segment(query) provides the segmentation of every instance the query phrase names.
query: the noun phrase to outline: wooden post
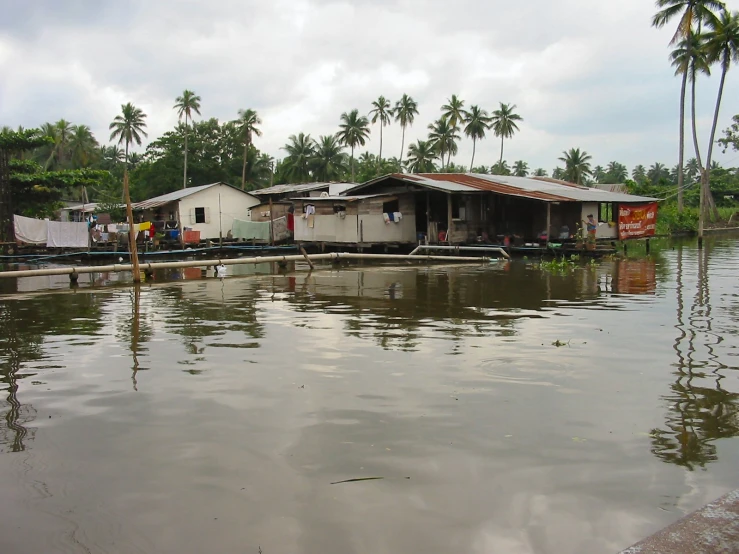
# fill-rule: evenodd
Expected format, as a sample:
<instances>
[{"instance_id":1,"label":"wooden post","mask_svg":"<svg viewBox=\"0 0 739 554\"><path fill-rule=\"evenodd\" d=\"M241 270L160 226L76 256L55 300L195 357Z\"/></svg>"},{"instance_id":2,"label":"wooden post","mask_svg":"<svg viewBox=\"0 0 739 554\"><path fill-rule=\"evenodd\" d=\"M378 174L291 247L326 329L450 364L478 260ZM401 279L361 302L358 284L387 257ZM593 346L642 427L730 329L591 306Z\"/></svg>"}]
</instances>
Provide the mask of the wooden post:
<instances>
[{"instance_id":1,"label":"wooden post","mask_svg":"<svg viewBox=\"0 0 739 554\"><path fill-rule=\"evenodd\" d=\"M141 279L139 265L136 238L136 232L134 229L133 215L129 189L128 171L126 166L124 173L124 192L126 204L127 215L129 226L129 252L130 252L133 274L133 279L134 283L139 283Z\"/></svg>"},{"instance_id":2,"label":"wooden post","mask_svg":"<svg viewBox=\"0 0 739 554\"><path fill-rule=\"evenodd\" d=\"M446 237L449 244L451 244L451 240L453 228L453 214L452 195L450 192L448 195L448 214L447 233Z\"/></svg>"},{"instance_id":3,"label":"wooden post","mask_svg":"<svg viewBox=\"0 0 739 554\"><path fill-rule=\"evenodd\" d=\"M274 234L273 223L274 219L273 210L273 201L271 195L270 196L269 200L270 214L270 237L271 245L274 246L275 242L274 238Z\"/></svg>"},{"instance_id":4,"label":"wooden post","mask_svg":"<svg viewBox=\"0 0 739 554\"><path fill-rule=\"evenodd\" d=\"M178 200L177 205L177 214L179 234L180 249L184 249L184 228L182 220L181 212L180 207L180 203Z\"/></svg>"},{"instance_id":5,"label":"wooden post","mask_svg":"<svg viewBox=\"0 0 739 554\"><path fill-rule=\"evenodd\" d=\"M546 227L547 243L551 242L551 203L547 201L547 210Z\"/></svg>"},{"instance_id":6,"label":"wooden post","mask_svg":"<svg viewBox=\"0 0 739 554\"><path fill-rule=\"evenodd\" d=\"M222 221L222 214L221 199L221 195L219 191L219 247L222 248L223 246Z\"/></svg>"},{"instance_id":7,"label":"wooden post","mask_svg":"<svg viewBox=\"0 0 739 554\"><path fill-rule=\"evenodd\" d=\"M314 269L314 265L310 259L307 253L303 247L304 246L300 245L299 248L300 251L309 265L310 269L312 270Z\"/></svg>"},{"instance_id":8,"label":"wooden post","mask_svg":"<svg viewBox=\"0 0 739 554\"><path fill-rule=\"evenodd\" d=\"M427 228L427 236L426 245L430 244L432 240L431 231L432 227L431 222L430 199L430 191L426 191L426 206ZM434 240L437 237L433 237Z\"/></svg>"}]
</instances>

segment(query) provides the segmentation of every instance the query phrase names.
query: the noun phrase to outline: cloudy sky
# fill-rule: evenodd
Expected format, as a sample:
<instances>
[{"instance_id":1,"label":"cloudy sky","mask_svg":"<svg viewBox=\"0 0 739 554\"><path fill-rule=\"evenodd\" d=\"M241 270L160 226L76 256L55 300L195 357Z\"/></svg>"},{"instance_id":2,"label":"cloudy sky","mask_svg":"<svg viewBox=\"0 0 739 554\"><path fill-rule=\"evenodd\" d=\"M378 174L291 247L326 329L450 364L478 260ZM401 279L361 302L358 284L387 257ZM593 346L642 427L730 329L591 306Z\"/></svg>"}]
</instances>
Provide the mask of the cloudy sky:
<instances>
[{"instance_id":1,"label":"cloudy sky","mask_svg":"<svg viewBox=\"0 0 739 554\"><path fill-rule=\"evenodd\" d=\"M279 158L289 135L305 132L315 136L336 132L341 113L356 108L366 113L372 100L382 94L394 101L407 92L419 102L420 113L406 140L425 138L427 125L439 116L441 106L452 93L492 111L501 102L514 103L525 120L515 138L506 144L506 160L526 159L531 167L553 168L564 149L584 147L600 165L615 159L627 164L676 163L679 84L667 60L672 29L657 31L649 26L655 3L649 0L530 0L524 3L501 0L269 0L33 0L0 0L0 125L34 126L61 118L90 125L100 141L107 142L109 123L125 101L134 102L147 113L150 139L175 126L174 98L187 87L202 96L202 116L232 119L240 108L256 108L264 122L257 147ZM699 135L705 149L718 79L702 80L698 92ZM729 74L719 128L724 129L739 110L739 68ZM499 144L491 137L479 144L476 164L497 162ZM385 127L384 153L391 156L400 154L400 127ZM471 142L463 139L456 162L469 165ZM739 153L719 153L721 163L739 165ZM375 153L379 147L379 134L375 128L368 148Z\"/></svg>"}]
</instances>

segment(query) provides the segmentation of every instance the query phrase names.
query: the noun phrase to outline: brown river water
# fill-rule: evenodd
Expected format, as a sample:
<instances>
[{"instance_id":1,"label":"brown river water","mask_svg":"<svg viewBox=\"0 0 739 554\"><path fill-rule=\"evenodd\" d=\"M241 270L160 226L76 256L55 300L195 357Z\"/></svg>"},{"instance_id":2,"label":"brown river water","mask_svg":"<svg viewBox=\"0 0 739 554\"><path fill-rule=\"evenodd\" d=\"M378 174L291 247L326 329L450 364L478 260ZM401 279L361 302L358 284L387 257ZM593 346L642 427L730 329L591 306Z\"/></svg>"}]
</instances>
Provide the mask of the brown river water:
<instances>
[{"instance_id":1,"label":"brown river water","mask_svg":"<svg viewBox=\"0 0 739 554\"><path fill-rule=\"evenodd\" d=\"M633 248L628 259L609 260L552 273L531 259L481 265L412 267L350 266L269 275L270 267L230 266L225 280L193 270L158 275L137 289L114 282L116 275L83 276L74 290L65 277L0 281L0 553L422 553L606 553L621 550L739 485L739 240L716 237L700 252L692 242L657 244L648 258Z\"/></svg>"}]
</instances>

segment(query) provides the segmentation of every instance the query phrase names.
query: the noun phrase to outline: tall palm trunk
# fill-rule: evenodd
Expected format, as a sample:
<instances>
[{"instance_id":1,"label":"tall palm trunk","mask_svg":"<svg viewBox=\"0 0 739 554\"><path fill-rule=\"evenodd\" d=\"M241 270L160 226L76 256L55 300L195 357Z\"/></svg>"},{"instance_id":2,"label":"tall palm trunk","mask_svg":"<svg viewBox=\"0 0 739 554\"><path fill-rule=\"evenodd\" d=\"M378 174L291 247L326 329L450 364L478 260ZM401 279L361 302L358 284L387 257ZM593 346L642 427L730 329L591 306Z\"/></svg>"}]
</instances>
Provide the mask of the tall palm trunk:
<instances>
[{"instance_id":1,"label":"tall palm trunk","mask_svg":"<svg viewBox=\"0 0 739 554\"><path fill-rule=\"evenodd\" d=\"M187 113L185 113L185 128L184 159L183 182L183 189L187 188L187 166L188 144L188 136Z\"/></svg>"},{"instance_id":2,"label":"tall palm trunk","mask_svg":"<svg viewBox=\"0 0 739 554\"><path fill-rule=\"evenodd\" d=\"M129 141L126 140L125 160L123 186L126 205L127 216L129 227L129 250L133 267L133 279L134 283L140 282L140 272L138 258L136 239L136 233L134 227L134 221L130 196L128 172L128 161Z\"/></svg>"},{"instance_id":3,"label":"tall palm trunk","mask_svg":"<svg viewBox=\"0 0 739 554\"><path fill-rule=\"evenodd\" d=\"M677 197L678 211L682 212L684 208L683 192L684 182L683 165L684 167L685 125L685 105L686 91L688 72L684 71L681 88L680 107L679 143L678 180L678 193Z\"/></svg>"},{"instance_id":4,"label":"tall palm trunk","mask_svg":"<svg viewBox=\"0 0 739 554\"><path fill-rule=\"evenodd\" d=\"M504 145L504 137L505 136L501 135L501 148L500 152L499 169L502 168L503 157Z\"/></svg>"},{"instance_id":5,"label":"tall palm trunk","mask_svg":"<svg viewBox=\"0 0 739 554\"><path fill-rule=\"evenodd\" d=\"M352 143L351 150L351 178L353 184L355 181L355 174L354 153L354 146Z\"/></svg>"},{"instance_id":6,"label":"tall palm trunk","mask_svg":"<svg viewBox=\"0 0 739 554\"><path fill-rule=\"evenodd\" d=\"M705 192L704 188L705 172L700 153L698 142L696 124L696 77L698 77L693 70L691 88L691 118L693 141L701 177L700 183L699 202L699 212L698 235L699 247L701 247L704 233L705 211Z\"/></svg>"},{"instance_id":7,"label":"tall palm trunk","mask_svg":"<svg viewBox=\"0 0 739 554\"><path fill-rule=\"evenodd\" d=\"M404 148L404 147L405 125L402 125L402 134L401 151L399 160L400 166L399 170L402 172L402 167Z\"/></svg>"},{"instance_id":8,"label":"tall palm trunk","mask_svg":"<svg viewBox=\"0 0 739 554\"><path fill-rule=\"evenodd\" d=\"M474 165L474 161L476 146L476 138L473 137L473 151L470 166L469 171L472 172L473 170Z\"/></svg>"},{"instance_id":9,"label":"tall palm trunk","mask_svg":"<svg viewBox=\"0 0 739 554\"><path fill-rule=\"evenodd\" d=\"M250 134L251 133L247 132L245 142L244 154L242 172L242 178L241 189L245 191L246 174L247 162L248 152L250 140Z\"/></svg>"},{"instance_id":10,"label":"tall palm trunk","mask_svg":"<svg viewBox=\"0 0 739 554\"><path fill-rule=\"evenodd\" d=\"M710 189L710 179L711 161L717 125L722 99L726 76L728 69L728 65L722 63L722 73L718 91L711 132L709 145L707 150L706 167L704 172L705 182L701 181L701 186L705 188L706 199L709 203L709 207L713 212L714 219L718 220L719 216L718 210L713 199Z\"/></svg>"},{"instance_id":11,"label":"tall palm trunk","mask_svg":"<svg viewBox=\"0 0 739 554\"><path fill-rule=\"evenodd\" d=\"M444 173L445 168L444 161L445 151L442 147L441 152L441 173Z\"/></svg>"},{"instance_id":12,"label":"tall palm trunk","mask_svg":"<svg viewBox=\"0 0 739 554\"><path fill-rule=\"evenodd\" d=\"M377 174L379 175L381 170L382 162L382 156L383 134L383 127L382 120L379 122L381 123L380 128L380 145L378 161L377 166Z\"/></svg>"}]
</instances>

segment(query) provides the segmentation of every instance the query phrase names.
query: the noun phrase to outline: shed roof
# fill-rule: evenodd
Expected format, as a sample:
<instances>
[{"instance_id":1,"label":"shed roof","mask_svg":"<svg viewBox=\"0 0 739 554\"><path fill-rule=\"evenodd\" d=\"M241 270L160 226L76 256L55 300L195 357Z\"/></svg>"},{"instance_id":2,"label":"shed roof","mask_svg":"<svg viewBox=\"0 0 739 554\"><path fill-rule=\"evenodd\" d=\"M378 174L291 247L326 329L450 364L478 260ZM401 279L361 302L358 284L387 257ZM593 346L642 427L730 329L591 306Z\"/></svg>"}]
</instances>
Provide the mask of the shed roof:
<instances>
[{"instance_id":1,"label":"shed roof","mask_svg":"<svg viewBox=\"0 0 739 554\"><path fill-rule=\"evenodd\" d=\"M149 209L159 207L174 202L216 186L225 185L245 194L251 194L247 192L222 182L215 183L188 188L169 193L146 200L132 204L133 209Z\"/></svg>"},{"instance_id":2,"label":"shed roof","mask_svg":"<svg viewBox=\"0 0 739 554\"><path fill-rule=\"evenodd\" d=\"M266 188L251 191L251 193L257 196L273 195L310 192L316 190L334 188L334 187L343 188L340 186L345 185L346 189L356 187L357 183L316 182L315 182L310 183L288 184L281 184Z\"/></svg>"},{"instance_id":3,"label":"shed roof","mask_svg":"<svg viewBox=\"0 0 739 554\"><path fill-rule=\"evenodd\" d=\"M293 200L306 202L325 201L337 201L350 202L379 197L393 197L396 195L392 193L376 193L378 194L356 195L326 196L312 197L302 197L294 198Z\"/></svg>"},{"instance_id":4,"label":"shed roof","mask_svg":"<svg viewBox=\"0 0 739 554\"><path fill-rule=\"evenodd\" d=\"M401 174L395 173L378 178L348 190L347 195L388 180L399 180L408 184L448 192L476 192L483 191L549 202L568 202L572 201L589 202L606 202L635 203L653 201L654 198L644 197L595 189L545 177L519 177L468 173L430 174Z\"/></svg>"}]
</instances>

